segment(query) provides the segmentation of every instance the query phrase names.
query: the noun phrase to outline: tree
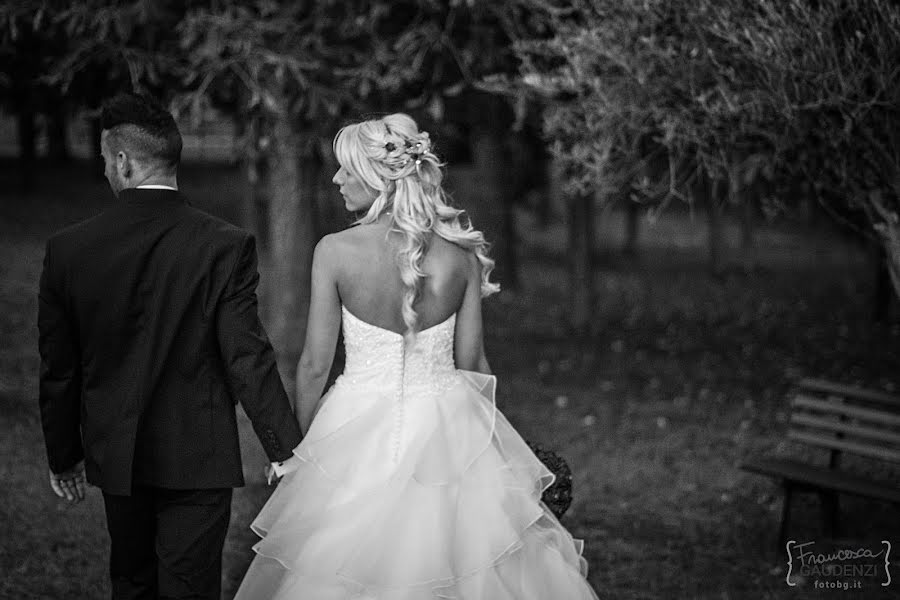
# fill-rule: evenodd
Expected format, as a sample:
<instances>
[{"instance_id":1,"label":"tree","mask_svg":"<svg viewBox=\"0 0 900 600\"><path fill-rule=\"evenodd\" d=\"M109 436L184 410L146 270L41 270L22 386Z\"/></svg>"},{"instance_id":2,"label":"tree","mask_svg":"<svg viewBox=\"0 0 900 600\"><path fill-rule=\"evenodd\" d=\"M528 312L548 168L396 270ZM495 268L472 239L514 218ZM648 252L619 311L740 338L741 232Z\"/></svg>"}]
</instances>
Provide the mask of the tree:
<instances>
[{"instance_id":1,"label":"tree","mask_svg":"<svg viewBox=\"0 0 900 600\"><path fill-rule=\"evenodd\" d=\"M900 54L900 6L893 2L876 0L849 3L838 0L783 3L762 0L739 28L733 12L721 10L714 32L747 60L746 85L755 91L771 120L765 124L770 132L777 132L778 167L783 178L799 178L808 182L825 209L846 223L848 213L864 216L862 233L882 245L895 292L900 297L900 126L900 72L897 68L897 58Z\"/></svg>"},{"instance_id":2,"label":"tree","mask_svg":"<svg viewBox=\"0 0 900 600\"><path fill-rule=\"evenodd\" d=\"M201 114L203 102L238 107L238 114L251 115L247 147L251 176L270 179L265 188L273 262L271 281L304 282L299 285L279 285L268 293L275 301L271 313L272 329L282 348L300 348L308 295L309 263L315 236L315 192L322 163L317 149L329 144L341 118L372 108L397 107L427 112L439 122L448 99L475 85L485 73L514 69L514 58L509 47L510 31L520 21L496 7L488 8L474 2L344 2L335 0L313 3L261 3L255 11L242 6L202 8L189 11L179 27L181 50L190 57L184 71L193 75L189 100ZM510 210L508 198L501 193L509 187L499 182L500 197L484 203L488 231L502 260L508 248ZM292 148L302 156L299 166L289 158ZM494 152L488 164L496 165L505 152ZM490 119L483 116L472 120L476 126ZM507 174L503 161L494 173Z\"/></svg>"},{"instance_id":3,"label":"tree","mask_svg":"<svg viewBox=\"0 0 900 600\"><path fill-rule=\"evenodd\" d=\"M408 109L426 109L439 120L445 100L511 60L504 27L513 22L500 8L487 9L475 2L328 0L316 2L278 2L273 0L164 2L95 0L65 7L36 0L21 3L35 14L42 13L66 32L67 50L53 60L46 78L68 94L114 88L150 91L169 100L178 112L192 115L197 121L214 109L234 118L243 134L246 174L253 188L247 222L259 233L267 275L263 291L268 325L276 347L282 353L285 373L291 374L304 337L312 249L316 241L315 194L322 164L320 148L331 139L341 119L375 107L398 106Z\"/></svg>"},{"instance_id":4,"label":"tree","mask_svg":"<svg viewBox=\"0 0 900 600\"><path fill-rule=\"evenodd\" d=\"M514 160L524 139L518 130L524 120L519 99L507 99L482 84L484 79L501 74L514 75L518 69L518 60L513 50L514 40L535 35L534 28L544 26L535 16L531 0L505 0L498 2L408 0L404 2L390 2L377 29L378 36L387 42L379 64L381 97L413 110L421 110L439 126L447 120L463 128L469 139L469 148L483 195L468 211L492 245L492 253L497 260L495 275L503 286L515 287L517 279L513 206L519 199Z\"/></svg>"},{"instance_id":5,"label":"tree","mask_svg":"<svg viewBox=\"0 0 900 600\"><path fill-rule=\"evenodd\" d=\"M280 3L263 0L255 2L167 2L98 0L66 6L34 0L0 11L0 18L9 23L11 13L36 15L66 32L67 48L46 68L46 80L89 104L101 99L89 95L93 89L107 92L123 90L148 91L171 102L178 112L187 112L198 121L213 107L249 123L244 129L248 171L259 196L265 197L261 245L267 285L263 290L269 330L289 375L296 363L304 336L312 248L315 244L311 204L303 158L316 139L348 105L363 82L376 74L364 70L372 63L367 53L371 19L364 9L373 9L365 2Z\"/></svg>"},{"instance_id":6,"label":"tree","mask_svg":"<svg viewBox=\"0 0 900 600\"><path fill-rule=\"evenodd\" d=\"M521 41L515 47L522 64L519 78L494 81L494 86L512 94L529 94L545 101L544 130L554 154L564 166L573 203L593 193L604 203L632 194L663 208L673 199L702 200L710 216L710 262L719 263L719 213L723 202L743 210L745 244L752 246L752 218L761 195L769 188L796 189L796 179L806 180L829 212L838 215L856 210L865 215L867 232L885 247L895 288L900 280L900 210L898 206L900 73L895 64L900 52L900 6L883 0L848 3L841 0L747 3L736 0L673 2L658 0L535 0L532 4L550 33ZM803 198L779 198L781 205L802 202ZM573 250L573 261L590 260ZM573 309L578 326L586 325Z\"/></svg>"},{"instance_id":7,"label":"tree","mask_svg":"<svg viewBox=\"0 0 900 600\"><path fill-rule=\"evenodd\" d=\"M742 168L745 172L731 182L753 181L762 171L746 172L747 168L763 163L756 155L769 155L773 143L752 126L757 118L751 96L747 96L739 75L741 57L709 30L713 20L712 2L676 3L660 0L578 0L571 2L547 0L534 2L546 25L544 34L518 43L515 48L522 64L518 79L497 80L494 84L512 94L527 94L544 100L544 131L553 153L566 174L573 220L589 211L577 206L598 197L601 203L637 197L660 210L675 198L690 202L698 199L706 204L711 218L711 258L716 263L721 182L729 182L728 174ZM579 332L589 327L590 309L579 309L593 293L589 277L578 282L573 293L572 327ZM570 258L576 264L589 264L592 242L573 246ZM593 240L592 229L584 235Z\"/></svg>"},{"instance_id":8,"label":"tree","mask_svg":"<svg viewBox=\"0 0 900 600\"><path fill-rule=\"evenodd\" d=\"M263 226L256 228L261 234L269 277L263 294L267 301L268 326L275 344L283 356L285 372L292 373L304 338L312 253L316 240L315 192L320 164L313 156L319 139L333 134L335 120L358 101L355 93L374 77L366 52L372 29L363 3L334 2L312 4L259 2L254 6L201 7L189 12L178 26L182 66L188 91L182 104L201 116L209 106L224 107L248 121L245 133L246 165Z\"/></svg>"},{"instance_id":9,"label":"tree","mask_svg":"<svg viewBox=\"0 0 900 600\"><path fill-rule=\"evenodd\" d=\"M62 33L39 6L29 2L4 4L0 9L0 89L3 93L4 103L15 116L19 151L19 167L20 185L23 192L28 193L32 190L35 176L37 125L36 119L41 112L49 116L49 129L50 155L54 158L65 158L67 151L65 145L65 108L55 88L42 79L51 56L59 54L64 46Z\"/></svg>"}]
</instances>

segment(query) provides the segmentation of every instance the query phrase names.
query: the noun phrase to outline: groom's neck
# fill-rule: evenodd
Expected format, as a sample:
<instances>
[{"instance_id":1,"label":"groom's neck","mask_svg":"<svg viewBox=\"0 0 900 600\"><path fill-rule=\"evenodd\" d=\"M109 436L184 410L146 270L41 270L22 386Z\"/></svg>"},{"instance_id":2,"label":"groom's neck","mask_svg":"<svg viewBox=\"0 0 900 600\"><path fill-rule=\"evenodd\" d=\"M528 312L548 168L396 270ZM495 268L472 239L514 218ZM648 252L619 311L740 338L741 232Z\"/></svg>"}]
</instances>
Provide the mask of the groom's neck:
<instances>
[{"instance_id":1,"label":"groom's neck","mask_svg":"<svg viewBox=\"0 0 900 600\"><path fill-rule=\"evenodd\" d=\"M129 183L128 187L134 188L146 185L161 185L171 187L178 189L176 172L169 172L151 171L133 178Z\"/></svg>"}]
</instances>

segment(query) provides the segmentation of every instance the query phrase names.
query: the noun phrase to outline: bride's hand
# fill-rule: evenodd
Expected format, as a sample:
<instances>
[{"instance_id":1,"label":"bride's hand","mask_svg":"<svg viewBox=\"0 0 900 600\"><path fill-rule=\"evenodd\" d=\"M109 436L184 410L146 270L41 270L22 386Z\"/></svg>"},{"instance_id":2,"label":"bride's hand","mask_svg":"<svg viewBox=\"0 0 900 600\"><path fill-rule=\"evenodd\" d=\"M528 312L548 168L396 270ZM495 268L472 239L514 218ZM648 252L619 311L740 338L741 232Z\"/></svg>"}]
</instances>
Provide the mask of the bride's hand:
<instances>
[{"instance_id":1,"label":"bride's hand","mask_svg":"<svg viewBox=\"0 0 900 600\"><path fill-rule=\"evenodd\" d=\"M272 485L274 480L277 482L278 478L275 472L274 465L268 464L264 469L264 473L266 477L267 485Z\"/></svg>"}]
</instances>

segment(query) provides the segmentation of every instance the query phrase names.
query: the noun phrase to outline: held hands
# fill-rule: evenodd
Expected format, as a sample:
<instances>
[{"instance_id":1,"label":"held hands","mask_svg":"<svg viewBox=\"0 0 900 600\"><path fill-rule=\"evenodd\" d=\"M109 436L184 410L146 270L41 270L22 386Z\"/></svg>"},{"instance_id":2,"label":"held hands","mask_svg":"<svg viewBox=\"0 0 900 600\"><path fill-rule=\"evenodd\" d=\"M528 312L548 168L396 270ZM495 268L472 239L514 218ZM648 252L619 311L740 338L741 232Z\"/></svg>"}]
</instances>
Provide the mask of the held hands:
<instances>
[{"instance_id":1,"label":"held hands","mask_svg":"<svg viewBox=\"0 0 900 600\"><path fill-rule=\"evenodd\" d=\"M265 467L264 472L266 477L267 485L271 486L273 483L273 481L277 481L279 479L276 474L274 464L270 464Z\"/></svg>"},{"instance_id":2,"label":"held hands","mask_svg":"<svg viewBox=\"0 0 900 600\"><path fill-rule=\"evenodd\" d=\"M60 473L49 472L50 485L55 494L71 503L78 503L84 500L85 496L86 484L84 461L82 460L71 469Z\"/></svg>"},{"instance_id":3,"label":"held hands","mask_svg":"<svg viewBox=\"0 0 900 600\"><path fill-rule=\"evenodd\" d=\"M276 482L286 475L296 470L301 465L302 461L297 455L293 455L285 461L270 464L266 466L264 471L268 485L272 485L273 481Z\"/></svg>"}]
</instances>

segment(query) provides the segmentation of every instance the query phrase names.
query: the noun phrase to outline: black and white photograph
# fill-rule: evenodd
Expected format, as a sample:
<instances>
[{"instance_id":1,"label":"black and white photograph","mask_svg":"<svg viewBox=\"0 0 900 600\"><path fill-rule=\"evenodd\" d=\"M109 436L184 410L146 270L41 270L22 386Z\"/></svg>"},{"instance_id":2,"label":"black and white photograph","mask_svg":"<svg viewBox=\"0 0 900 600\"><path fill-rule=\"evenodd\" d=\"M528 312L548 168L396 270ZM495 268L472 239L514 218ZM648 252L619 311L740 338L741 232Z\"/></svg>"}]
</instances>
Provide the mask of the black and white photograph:
<instances>
[{"instance_id":1,"label":"black and white photograph","mask_svg":"<svg viewBox=\"0 0 900 600\"><path fill-rule=\"evenodd\" d=\"M880 599L900 596L900 4L890 0L13 0L0 8L0 600L661 600Z\"/></svg>"}]
</instances>

